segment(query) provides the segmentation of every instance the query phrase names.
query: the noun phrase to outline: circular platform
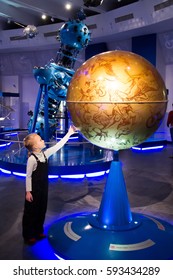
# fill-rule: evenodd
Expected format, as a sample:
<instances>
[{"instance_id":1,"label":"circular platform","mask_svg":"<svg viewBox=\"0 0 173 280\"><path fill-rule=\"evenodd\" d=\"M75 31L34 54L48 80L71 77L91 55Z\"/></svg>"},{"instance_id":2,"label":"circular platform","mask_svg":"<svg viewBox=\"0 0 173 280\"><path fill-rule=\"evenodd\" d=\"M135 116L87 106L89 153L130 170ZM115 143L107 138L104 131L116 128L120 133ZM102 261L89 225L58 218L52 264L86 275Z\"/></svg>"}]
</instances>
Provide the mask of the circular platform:
<instances>
[{"instance_id":1,"label":"circular platform","mask_svg":"<svg viewBox=\"0 0 173 280\"><path fill-rule=\"evenodd\" d=\"M133 221L137 225L128 230L117 231L97 228L90 224L91 215L97 219L97 213L92 214L81 214L69 216L59 220L50 226L48 233L49 241L53 249L55 254L61 258L71 260L143 260L168 260L173 259L173 226L162 220L149 216L143 215L136 213L132 213Z\"/></svg>"},{"instance_id":2,"label":"circular platform","mask_svg":"<svg viewBox=\"0 0 173 280\"><path fill-rule=\"evenodd\" d=\"M81 178L87 174L96 173L102 172L100 174L104 175L105 172L109 170L111 161L112 161L114 155L112 151L104 149L99 148L88 142L80 139L77 135L73 134L70 138L68 142L56 153L51 156L49 160L49 175L58 177L64 176L73 175L77 178ZM3 142L0 138L0 170L8 174L21 175L26 175L26 163L28 158L28 154L27 150L23 147L23 138L27 135L28 131L17 131L14 133L4 133L3 135L4 137ZM55 140L48 143L48 147L50 147L57 143L62 137L62 136Z\"/></svg>"}]
</instances>

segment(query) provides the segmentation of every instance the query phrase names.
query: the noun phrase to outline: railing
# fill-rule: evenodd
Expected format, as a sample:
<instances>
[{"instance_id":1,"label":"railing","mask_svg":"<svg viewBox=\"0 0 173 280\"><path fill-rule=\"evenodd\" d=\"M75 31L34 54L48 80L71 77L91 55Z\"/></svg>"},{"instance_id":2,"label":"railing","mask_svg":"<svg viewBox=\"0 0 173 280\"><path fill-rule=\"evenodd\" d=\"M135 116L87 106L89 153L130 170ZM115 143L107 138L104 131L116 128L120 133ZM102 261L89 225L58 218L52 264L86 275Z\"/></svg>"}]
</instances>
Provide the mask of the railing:
<instances>
[{"instance_id":1,"label":"railing","mask_svg":"<svg viewBox=\"0 0 173 280\"><path fill-rule=\"evenodd\" d=\"M100 148L94 145L89 142L84 140L82 141L78 139L78 135L72 135L67 143L58 152L51 156L49 161L50 165L54 166L58 165L59 166L67 166L71 165L76 166L80 165L100 163L110 161L113 159L113 151L108 150ZM28 156L28 153L26 149L23 144L23 140L28 133L28 130L23 130L19 131L8 131L0 133L0 161L13 163L18 164L26 164ZM52 141L45 143L47 147L50 147L58 142L61 139L57 137L57 140L52 138Z\"/></svg>"}]
</instances>

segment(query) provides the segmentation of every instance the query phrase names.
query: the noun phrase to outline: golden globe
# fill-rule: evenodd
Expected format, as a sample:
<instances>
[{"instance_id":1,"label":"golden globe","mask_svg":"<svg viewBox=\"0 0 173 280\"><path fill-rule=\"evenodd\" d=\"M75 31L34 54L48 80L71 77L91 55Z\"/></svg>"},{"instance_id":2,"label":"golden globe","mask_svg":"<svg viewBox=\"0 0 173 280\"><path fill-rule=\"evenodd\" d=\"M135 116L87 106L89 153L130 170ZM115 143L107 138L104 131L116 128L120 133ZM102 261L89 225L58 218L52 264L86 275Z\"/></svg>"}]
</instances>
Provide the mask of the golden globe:
<instances>
[{"instance_id":1,"label":"golden globe","mask_svg":"<svg viewBox=\"0 0 173 280\"><path fill-rule=\"evenodd\" d=\"M139 55L126 51L115 50L102 53L92 57L82 64L75 73L68 88L67 101L68 110L75 126L79 128L83 136L89 141L95 145L108 149L117 150L126 149L141 143L154 133L160 125L165 113L167 104L167 94L165 85L161 76L155 67L148 61Z\"/></svg>"}]
</instances>

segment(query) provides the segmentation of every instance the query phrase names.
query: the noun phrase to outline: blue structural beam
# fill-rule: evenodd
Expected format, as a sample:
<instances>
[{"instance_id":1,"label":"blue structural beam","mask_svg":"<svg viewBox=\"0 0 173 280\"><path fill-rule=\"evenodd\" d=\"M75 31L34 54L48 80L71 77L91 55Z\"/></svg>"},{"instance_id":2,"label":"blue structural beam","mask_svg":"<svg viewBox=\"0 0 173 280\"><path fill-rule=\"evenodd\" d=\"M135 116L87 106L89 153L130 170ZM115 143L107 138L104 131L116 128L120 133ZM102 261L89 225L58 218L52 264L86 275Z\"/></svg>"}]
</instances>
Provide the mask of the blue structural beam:
<instances>
[{"instance_id":1,"label":"blue structural beam","mask_svg":"<svg viewBox=\"0 0 173 280\"><path fill-rule=\"evenodd\" d=\"M44 85L44 139L47 143L49 140L49 126L48 111L48 96L47 85Z\"/></svg>"},{"instance_id":2,"label":"blue structural beam","mask_svg":"<svg viewBox=\"0 0 173 280\"><path fill-rule=\"evenodd\" d=\"M37 120L38 115L39 111L40 103L42 95L43 89L43 84L41 84L39 88L39 92L38 93L36 102L35 107L33 118L31 130L31 132L35 132L35 131Z\"/></svg>"}]
</instances>

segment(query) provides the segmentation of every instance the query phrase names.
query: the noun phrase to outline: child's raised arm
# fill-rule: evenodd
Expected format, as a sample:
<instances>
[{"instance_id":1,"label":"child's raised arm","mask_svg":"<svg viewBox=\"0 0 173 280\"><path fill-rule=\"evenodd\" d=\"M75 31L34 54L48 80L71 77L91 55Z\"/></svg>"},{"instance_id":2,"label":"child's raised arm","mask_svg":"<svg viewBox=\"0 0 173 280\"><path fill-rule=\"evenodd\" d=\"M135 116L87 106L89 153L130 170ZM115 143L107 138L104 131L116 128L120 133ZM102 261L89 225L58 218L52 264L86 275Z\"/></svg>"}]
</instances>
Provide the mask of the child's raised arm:
<instances>
[{"instance_id":1,"label":"child's raised arm","mask_svg":"<svg viewBox=\"0 0 173 280\"><path fill-rule=\"evenodd\" d=\"M48 158L53 154L63 147L66 143L71 135L75 133L77 130L78 129L74 126L72 124L69 128L68 132L67 133L58 143L53 146L54 147L49 148L44 152L47 158Z\"/></svg>"}]
</instances>

